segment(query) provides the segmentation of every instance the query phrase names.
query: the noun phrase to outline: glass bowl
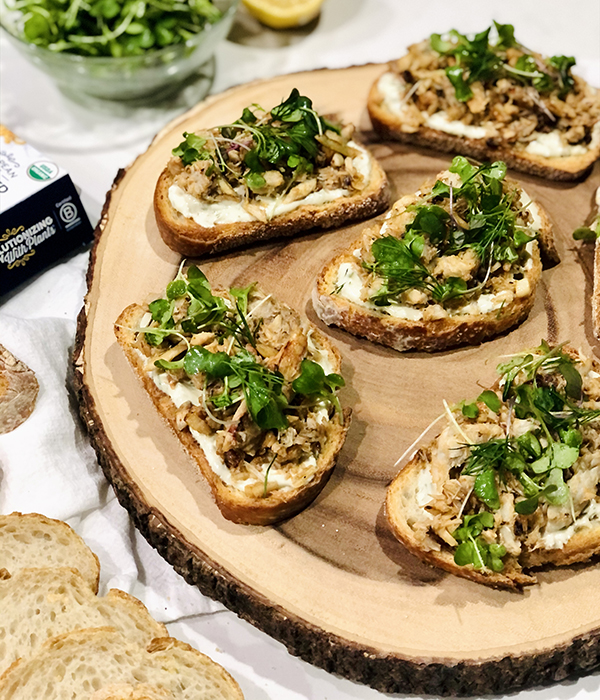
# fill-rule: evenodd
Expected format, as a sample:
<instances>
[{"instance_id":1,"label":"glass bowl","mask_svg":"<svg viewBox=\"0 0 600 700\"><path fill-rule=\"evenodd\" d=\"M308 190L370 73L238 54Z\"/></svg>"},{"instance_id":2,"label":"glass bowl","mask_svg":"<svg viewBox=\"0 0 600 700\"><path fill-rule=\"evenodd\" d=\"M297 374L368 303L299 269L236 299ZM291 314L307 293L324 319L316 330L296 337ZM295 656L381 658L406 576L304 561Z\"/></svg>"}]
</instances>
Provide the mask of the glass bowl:
<instances>
[{"instance_id":1,"label":"glass bowl","mask_svg":"<svg viewBox=\"0 0 600 700\"><path fill-rule=\"evenodd\" d=\"M11 42L23 56L54 79L60 89L72 97L81 93L94 97L110 100L136 100L150 96L154 99L161 99L179 89L184 81L212 59L217 44L225 38L230 30L239 0L212 0L222 13L222 17L213 24L207 23L203 30L184 43L146 51L141 55L122 57L102 57L86 56L63 52L56 52L25 41L19 37L18 23L19 15L7 11L2 2L0 23Z\"/></svg>"}]
</instances>

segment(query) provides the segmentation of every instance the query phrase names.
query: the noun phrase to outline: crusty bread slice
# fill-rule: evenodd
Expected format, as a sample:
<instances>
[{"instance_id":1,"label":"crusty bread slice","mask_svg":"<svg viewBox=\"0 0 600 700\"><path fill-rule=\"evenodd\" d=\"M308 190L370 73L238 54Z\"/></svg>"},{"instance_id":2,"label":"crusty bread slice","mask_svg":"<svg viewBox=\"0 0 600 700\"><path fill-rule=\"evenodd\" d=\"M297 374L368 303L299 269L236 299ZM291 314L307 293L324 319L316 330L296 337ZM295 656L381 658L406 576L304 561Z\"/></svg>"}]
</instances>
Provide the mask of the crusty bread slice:
<instances>
[{"instance_id":1,"label":"crusty bread slice","mask_svg":"<svg viewBox=\"0 0 600 700\"><path fill-rule=\"evenodd\" d=\"M70 633L52 639L45 643L36 654L16 661L0 678L0 696L5 700L66 700L131 700L243 700L243 695L237 683L222 667L188 645L173 638L155 639L147 648L130 641L111 628L94 628Z\"/></svg>"},{"instance_id":2,"label":"crusty bread slice","mask_svg":"<svg viewBox=\"0 0 600 700\"><path fill-rule=\"evenodd\" d=\"M573 86L566 96L555 90L539 92L533 85L525 85L522 77L509 73L475 81L470 99L455 97L455 88L444 70L455 66L454 58L438 54L427 40L410 46L407 54L391 64L372 85L366 104L374 129L384 138L473 157L479 160L502 160L513 169L554 180L576 180L586 175L600 155L600 120L589 122L587 115L593 109L599 115L600 93L578 77L572 78ZM526 59L529 51L518 45L503 54L512 68L521 53ZM547 137L554 131L558 140L573 127L578 130L569 133L561 155L553 155L556 139ZM539 69L545 64L542 56L534 54L527 58L535 60ZM530 142L541 136L545 141L532 148ZM445 108L455 115L449 120ZM554 71L547 66L541 70ZM571 147L576 138L576 147Z\"/></svg>"},{"instance_id":3,"label":"crusty bread slice","mask_svg":"<svg viewBox=\"0 0 600 700\"><path fill-rule=\"evenodd\" d=\"M135 304L126 308L116 321L115 332L118 342L161 416L174 432L209 484L216 502L224 517L236 522L248 524L267 525L290 517L306 507L322 490L330 477L337 457L343 445L350 421L350 411L346 410L340 415L338 410L322 424L324 434L319 451L315 456L316 462L305 475L301 470L296 480L281 487L271 487L270 477L286 479L286 473L273 471L253 477L249 485L244 481L239 488L225 481L217 472L223 468L227 474L229 469L212 447L212 455L207 454L180 415L189 403L178 406L170 396L158 386L152 373L154 367L149 346L144 340L144 334L136 330L142 327L147 308ZM339 353L326 337L315 328L308 328L294 311L279 302L273 302L279 311L294 319L301 329L299 333L305 336L310 332L311 342L321 356L327 357L328 373L338 373L342 362ZM295 335L285 345L294 353ZM269 491L263 490L263 481L269 480ZM260 325L260 313L252 317ZM276 442L280 439L275 435L272 439Z\"/></svg>"},{"instance_id":4,"label":"crusty bread slice","mask_svg":"<svg viewBox=\"0 0 600 700\"><path fill-rule=\"evenodd\" d=\"M105 597L97 597L77 570L66 568L36 568L32 569L22 569L0 584L0 674L18 658L34 654L47 639L78 629L110 626L123 634L127 639L145 646L154 638L169 636L165 626L152 618L143 604L137 599L120 590L112 589Z\"/></svg>"},{"instance_id":5,"label":"crusty bread slice","mask_svg":"<svg viewBox=\"0 0 600 700\"><path fill-rule=\"evenodd\" d=\"M600 139L586 154L558 157L546 157L526 152L523 148L513 147L499 143L490 146L486 138L478 139L452 134L425 126L419 127L417 131L407 131L401 116L391 111L386 107L384 98L376 82L370 90L368 100L368 110L373 127L382 138L445 152L463 154L481 160L502 160L512 169L555 181L566 181L579 180L587 174L600 155Z\"/></svg>"},{"instance_id":6,"label":"crusty bread slice","mask_svg":"<svg viewBox=\"0 0 600 700\"><path fill-rule=\"evenodd\" d=\"M77 569L92 592L97 593L100 569L98 559L77 533L67 523L34 513L24 514L16 512L8 515L0 515L0 571L4 570L6 577L13 576L23 569L28 568L57 567L68 567Z\"/></svg>"},{"instance_id":7,"label":"crusty bread slice","mask_svg":"<svg viewBox=\"0 0 600 700\"><path fill-rule=\"evenodd\" d=\"M505 275L510 293L506 298L511 300L500 305L493 303L491 309L474 305L484 295L482 290L466 296L464 304L449 310L445 307L428 316L428 307L424 306L421 299L417 305L405 300L399 306L407 310L404 318L391 314L395 307L377 306L362 296L346 292L343 272L349 270L362 295L371 288L376 291L377 280L364 270L362 264L369 255L373 243L384 236L393 235L402 239L408 222L407 213L417 202L426 202L434 182L427 182L413 195L407 195L396 202L385 220L366 229L362 237L340 253L323 268L317 279L313 292L313 305L318 316L328 325L336 325L354 334L401 351L412 350L435 351L466 344L476 344L499 334L515 326L527 317L535 301L535 290L541 275L542 266L537 240L531 244L530 263L519 269L524 281L519 292L515 280L510 278L517 268L509 270ZM536 212L537 230L530 229L547 250L547 257L556 259L551 224L544 210L538 204L531 202ZM452 174L445 171L436 176L438 180L448 179ZM511 183L517 192L530 200L516 183ZM389 222L401 222L391 229ZM472 310L466 313L461 310L470 306Z\"/></svg>"},{"instance_id":8,"label":"crusty bread slice","mask_svg":"<svg viewBox=\"0 0 600 700\"><path fill-rule=\"evenodd\" d=\"M183 255L192 257L209 254L279 237L288 237L313 229L330 229L352 222L369 218L385 210L389 203L389 188L386 174L375 158L369 155L371 170L369 184L362 190L323 204L303 204L288 213L278 215L266 221L257 220L215 224L211 226L202 226L179 212L173 206L169 197L169 189L172 183L172 177L167 168L162 172L157 183L154 196L154 209L157 225L163 239L168 246Z\"/></svg>"},{"instance_id":9,"label":"crusty bread slice","mask_svg":"<svg viewBox=\"0 0 600 700\"><path fill-rule=\"evenodd\" d=\"M598 455L600 437L600 362L570 348L562 348L566 355L573 359L582 379L583 405L597 411L598 415L578 428L583 439L576 462L562 473L570 494L563 505L551 504L540 497L540 505L533 513L525 514L515 511L515 503L524 500L523 489L509 476L495 476L500 498L496 508L482 502L474 476L465 473L464 466L472 455L472 447L490 441L504 441L508 433L517 438L535 427L535 420L517 418L511 400L505 400L498 414L489 409L482 396L477 400L478 416L467 418L459 405L448 409L446 426L433 441L417 450L402 467L388 488L385 505L386 516L393 533L406 548L422 560L456 575L496 588L516 590L538 582L532 569L542 566L564 566L588 560L600 551L600 497L597 492L600 462ZM484 512L493 514L493 527L483 531L486 543L505 545L504 566L500 571L487 566L477 567L470 563L460 565L454 560L458 541L453 541L457 528L464 523L463 518ZM554 371L539 379L539 386L557 387L564 392L564 380ZM497 387L492 390L500 400L503 391Z\"/></svg>"}]
</instances>

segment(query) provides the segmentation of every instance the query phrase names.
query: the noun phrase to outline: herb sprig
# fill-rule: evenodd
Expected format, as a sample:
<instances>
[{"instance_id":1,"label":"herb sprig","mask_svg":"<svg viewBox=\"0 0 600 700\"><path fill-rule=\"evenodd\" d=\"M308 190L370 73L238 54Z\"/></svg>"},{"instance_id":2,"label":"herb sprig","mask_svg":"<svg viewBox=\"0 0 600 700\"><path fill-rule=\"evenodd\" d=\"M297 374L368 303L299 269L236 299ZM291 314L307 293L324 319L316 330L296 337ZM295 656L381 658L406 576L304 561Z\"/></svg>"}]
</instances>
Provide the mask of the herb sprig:
<instances>
[{"instance_id":1,"label":"herb sprig","mask_svg":"<svg viewBox=\"0 0 600 700\"><path fill-rule=\"evenodd\" d=\"M514 38L514 26L507 24L500 24L494 21L496 37L494 42L489 39L492 26L470 38L453 29L448 34L448 38L444 40L440 34L432 34L429 41L432 49L441 55L453 58L453 64L446 67L445 72L454 89L457 100L466 102L473 98L473 92L470 86L476 81L487 82L496 81L506 76L525 85L530 85L542 94L556 91L561 99L573 89L575 82L570 70L575 64L575 58L557 55L543 61L535 57ZM524 52L513 67L507 59L506 49L516 48Z\"/></svg>"}]
</instances>

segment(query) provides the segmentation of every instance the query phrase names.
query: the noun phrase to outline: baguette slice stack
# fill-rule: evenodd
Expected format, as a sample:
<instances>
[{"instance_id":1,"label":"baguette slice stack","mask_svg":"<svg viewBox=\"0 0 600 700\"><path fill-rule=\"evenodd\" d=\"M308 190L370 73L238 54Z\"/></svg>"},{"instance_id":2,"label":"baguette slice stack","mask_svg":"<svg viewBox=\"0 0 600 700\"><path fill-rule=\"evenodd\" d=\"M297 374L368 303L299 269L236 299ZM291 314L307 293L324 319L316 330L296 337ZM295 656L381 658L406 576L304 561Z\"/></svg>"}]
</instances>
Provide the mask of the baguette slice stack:
<instances>
[{"instance_id":1,"label":"baguette slice stack","mask_svg":"<svg viewBox=\"0 0 600 700\"><path fill-rule=\"evenodd\" d=\"M410 47L408 54L392 63L387 71L373 84L368 99L368 109L373 126L382 137L444 151L463 154L482 160L502 160L511 168L554 180L575 180L585 175L600 156L600 92L569 72L574 60L561 55L547 59L525 48L514 39L512 25L497 25L499 37L493 42L485 31L473 38L460 35L453 30L448 37L436 35Z\"/></svg>"},{"instance_id":2,"label":"baguette slice stack","mask_svg":"<svg viewBox=\"0 0 600 700\"><path fill-rule=\"evenodd\" d=\"M251 286L243 308L235 300L238 290L212 292L204 275L193 265L171 282L182 285L167 322L152 319L150 309L156 309L156 300L148 306L133 304L125 309L115 323L116 338L154 405L203 474L224 517L238 523L266 525L288 518L302 510L319 494L329 479L349 428L350 410L342 410L335 394L344 381L338 374L342 363L338 352L326 337L300 318L294 310ZM190 328L201 290L207 305L199 327ZM298 386L310 373L318 383L307 390ZM201 356L204 364L195 366L190 360ZM214 313L223 315L215 326ZM152 339L160 332L159 343ZM211 369L216 362L224 363Z\"/></svg>"},{"instance_id":3,"label":"baguette slice stack","mask_svg":"<svg viewBox=\"0 0 600 700\"><path fill-rule=\"evenodd\" d=\"M184 140L173 152L173 156L159 177L154 193L154 210L158 229L167 245L184 256L199 256L283 236L290 236L316 228L329 229L373 216L387 208L389 199L388 181L384 171L365 146L353 137L354 126L334 124L314 111L310 100L293 90L288 99L267 113L255 104L232 124L184 134Z\"/></svg>"},{"instance_id":4,"label":"baguette slice stack","mask_svg":"<svg viewBox=\"0 0 600 700\"><path fill-rule=\"evenodd\" d=\"M498 210L480 227L482 211L469 188L476 179L474 166L463 172L464 184L457 173L467 160L458 156L449 171L440 172L434 181L427 182L415 193L398 199L383 222L367 228L362 236L328 263L319 274L313 293L313 305L319 317L329 325L336 325L354 334L401 351L412 350L436 351L465 344L475 344L506 331L524 320L532 308L542 267L539 246L543 246L548 259L557 260L551 225L545 211L516 183L505 178L497 180L493 187L501 187L505 210L503 216L514 218L514 228L505 230L507 237L483 251L478 242L498 230ZM501 245L511 245L510 260L497 254ZM481 166L477 172L492 168L500 164ZM481 201L485 201L485 187L482 183Z\"/></svg>"},{"instance_id":5,"label":"baguette slice stack","mask_svg":"<svg viewBox=\"0 0 600 700\"><path fill-rule=\"evenodd\" d=\"M236 682L222 667L184 643L170 637L164 625L154 620L140 601L120 590L113 589L104 597L96 597L99 569L97 558L67 524L38 514L15 513L0 517L0 567L3 572L0 582L0 697L4 700L65 700L244 700ZM22 568L35 563L39 563L39 568Z\"/></svg>"},{"instance_id":6,"label":"baguette slice stack","mask_svg":"<svg viewBox=\"0 0 600 700\"><path fill-rule=\"evenodd\" d=\"M518 589L537 582L533 569L542 566L564 566L588 560L600 550L600 362L573 349L559 346L552 348L544 343L538 348L510 357L499 367L501 378L498 386L482 393L476 401L447 408L447 425L432 442L418 450L401 469L389 487L385 506L387 519L395 536L406 548L422 560L458 576L497 588Z\"/></svg>"},{"instance_id":7,"label":"baguette slice stack","mask_svg":"<svg viewBox=\"0 0 600 700\"><path fill-rule=\"evenodd\" d=\"M16 662L0 680L0 690L6 700L30 700L37 698L48 700L174 700L244 700L235 682L223 668L185 643L169 637L154 640L147 648L134 643L110 628L93 628L70 633L50 640L36 655Z\"/></svg>"}]
</instances>

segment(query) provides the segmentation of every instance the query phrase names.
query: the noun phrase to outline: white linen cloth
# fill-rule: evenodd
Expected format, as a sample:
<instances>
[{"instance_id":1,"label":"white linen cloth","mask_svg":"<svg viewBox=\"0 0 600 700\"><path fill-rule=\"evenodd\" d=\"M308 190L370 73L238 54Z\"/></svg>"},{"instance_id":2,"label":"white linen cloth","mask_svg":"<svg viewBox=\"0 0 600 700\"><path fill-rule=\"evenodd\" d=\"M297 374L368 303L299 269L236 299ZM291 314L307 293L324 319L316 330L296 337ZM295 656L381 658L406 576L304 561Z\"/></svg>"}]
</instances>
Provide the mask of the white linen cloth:
<instances>
[{"instance_id":1,"label":"white linen cloth","mask_svg":"<svg viewBox=\"0 0 600 700\"><path fill-rule=\"evenodd\" d=\"M77 416L77 409L69 384L69 353L74 340L76 318L84 295L88 252L81 252L60 263L0 301L0 342L36 372L41 389L33 416L12 433L0 436L0 513L37 511L69 522L97 554L101 564L101 595L114 586L140 597L155 617L167 624L171 634L190 643L224 665L240 683L247 700L378 700L385 695L326 673L289 655L284 647L185 583L137 532L105 480ZM520 41L545 53L576 55L579 72L593 84L600 85L600 5L594 0L569 4L558 0L508 0L497 6L477 0L433 1L424 4L414 0L326 0L319 23L308 30L275 33L261 28L242 11L229 39L218 48L214 92L254 79L295 71L387 61L403 54L409 44L454 27L464 32L480 31L494 20L513 23ZM0 121L67 169L78 186L91 219L98 217L104 197L120 167L125 167L147 147L152 135L174 115L174 111L139 111L117 115L91 112L69 102L56 89L50 79L24 61L5 41L0 41ZM517 694L519 700L589 699L600 696L600 677L595 673L577 681Z\"/></svg>"}]
</instances>

